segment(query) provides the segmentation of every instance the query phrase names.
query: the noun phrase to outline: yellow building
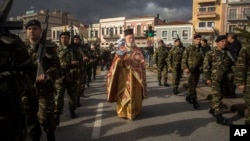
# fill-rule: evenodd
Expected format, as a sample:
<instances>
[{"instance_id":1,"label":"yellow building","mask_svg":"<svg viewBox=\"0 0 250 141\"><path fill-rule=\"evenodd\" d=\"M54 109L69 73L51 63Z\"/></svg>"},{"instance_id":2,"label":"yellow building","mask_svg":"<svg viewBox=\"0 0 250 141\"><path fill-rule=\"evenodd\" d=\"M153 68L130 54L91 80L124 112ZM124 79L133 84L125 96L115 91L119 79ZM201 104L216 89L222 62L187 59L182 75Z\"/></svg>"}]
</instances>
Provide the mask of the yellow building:
<instances>
[{"instance_id":1,"label":"yellow building","mask_svg":"<svg viewBox=\"0 0 250 141\"><path fill-rule=\"evenodd\" d=\"M225 34L224 28L225 16L224 12L226 0L193 0L193 12L192 19L194 30L197 34L198 33L202 35L202 38L206 38L211 43L215 37L213 27L217 32L219 34Z\"/></svg>"}]
</instances>

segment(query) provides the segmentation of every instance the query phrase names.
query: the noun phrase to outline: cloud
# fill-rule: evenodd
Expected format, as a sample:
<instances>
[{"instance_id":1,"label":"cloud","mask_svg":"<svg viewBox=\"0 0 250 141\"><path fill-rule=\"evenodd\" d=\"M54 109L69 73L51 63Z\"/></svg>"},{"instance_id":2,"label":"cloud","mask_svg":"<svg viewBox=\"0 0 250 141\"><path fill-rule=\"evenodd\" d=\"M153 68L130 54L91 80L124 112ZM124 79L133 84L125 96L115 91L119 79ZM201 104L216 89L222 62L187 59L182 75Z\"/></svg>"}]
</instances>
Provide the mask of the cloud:
<instances>
[{"instance_id":1,"label":"cloud","mask_svg":"<svg viewBox=\"0 0 250 141\"><path fill-rule=\"evenodd\" d=\"M165 19L168 21L177 20L187 20L191 19L192 13L192 0L15 0L12 7L10 15L13 16L21 15L25 14L25 11L30 9L31 6L33 6L38 10L45 9L56 10L62 10L68 12L75 17L81 21L85 23L92 23L99 22L99 18L123 17L124 16L128 18L136 17L140 16L149 15L156 16L157 13L159 13L161 19Z\"/></svg>"}]
</instances>

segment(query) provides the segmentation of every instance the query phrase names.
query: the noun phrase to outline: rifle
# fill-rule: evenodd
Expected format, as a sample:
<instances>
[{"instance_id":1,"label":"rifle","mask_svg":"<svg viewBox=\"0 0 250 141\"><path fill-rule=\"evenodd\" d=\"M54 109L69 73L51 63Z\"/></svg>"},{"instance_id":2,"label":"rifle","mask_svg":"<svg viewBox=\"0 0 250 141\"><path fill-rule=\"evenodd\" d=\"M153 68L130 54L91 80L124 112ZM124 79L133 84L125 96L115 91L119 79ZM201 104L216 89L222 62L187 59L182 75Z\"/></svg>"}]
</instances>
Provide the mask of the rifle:
<instances>
[{"instance_id":1,"label":"rifle","mask_svg":"<svg viewBox=\"0 0 250 141\"><path fill-rule=\"evenodd\" d=\"M45 57L46 50L46 46L45 48L46 42L47 33L48 27L48 22L49 14L48 16L49 10L47 10L45 20L45 26L43 30L39 45L38 54L37 60L38 62L37 77L43 74L44 74L44 69L42 65L43 59L44 55Z\"/></svg>"},{"instance_id":2,"label":"rifle","mask_svg":"<svg viewBox=\"0 0 250 141\"><path fill-rule=\"evenodd\" d=\"M0 9L0 26L1 34L3 31L10 30L22 30L23 28L23 22L21 21L6 21L10 10L12 6L13 0L4 0L4 1Z\"/></svg>"}]
</instances>

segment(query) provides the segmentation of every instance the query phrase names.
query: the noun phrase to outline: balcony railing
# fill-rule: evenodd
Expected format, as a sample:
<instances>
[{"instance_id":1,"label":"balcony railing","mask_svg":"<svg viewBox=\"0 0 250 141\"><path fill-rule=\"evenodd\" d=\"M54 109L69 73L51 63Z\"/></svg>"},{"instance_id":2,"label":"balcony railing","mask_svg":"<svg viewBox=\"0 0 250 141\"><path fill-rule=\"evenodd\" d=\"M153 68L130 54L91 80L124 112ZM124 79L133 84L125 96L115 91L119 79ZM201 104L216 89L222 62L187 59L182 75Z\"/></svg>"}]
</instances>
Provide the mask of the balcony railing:
<instances>
[{"instance_id":1,"label":"balcony railing","mask_svg":"<svg viewBox=\"0 0 250 141\"><path fill-rule=\"evenodd\" d=\"M120 35L116 34L112 35L103 35L103 38L120 38Z\"/></svg>"},{"instance_id":2,"label":"balcony railing","mask_svg":"<svg viewBox=\"0 0 250 141\"><path fill-rule=\"evenodd\" d=\"M227 20L247 20L247 17L243 14L238 14L236 15L229 15L227 16ZM249 16L250 16L250 14L246 14Z\"/></svg>"},{"instance_id":3,"label":"balcony railing","mask_svg":"<svg viewBox=\"0 0 250 141\"><path fill-rule=\"evenodd\" d=\"M213 32L213 28L211 27L196 27L196 31L199 32Z\"/></svg>"},{"instance_id":4,"label":"balcony railing","mask_svg":"<svg viewBox=\"0 0 250 141\"><path fill-rule=\"evenodd\" d=\"M229 0L228 3L229 4L233 5L234 4L245 4L250 3L250 0Z\"/></svg>"},{"instance_id":5,"label":"balcony railing","mask_svg":"<svg viewBox=\"0 0 250 141\"><path fill-rule=\"evenodd\" d=\"M203 3L212 2L216 2L218 0L198 0L198 3Z\"/></svg>"}]
</instances>

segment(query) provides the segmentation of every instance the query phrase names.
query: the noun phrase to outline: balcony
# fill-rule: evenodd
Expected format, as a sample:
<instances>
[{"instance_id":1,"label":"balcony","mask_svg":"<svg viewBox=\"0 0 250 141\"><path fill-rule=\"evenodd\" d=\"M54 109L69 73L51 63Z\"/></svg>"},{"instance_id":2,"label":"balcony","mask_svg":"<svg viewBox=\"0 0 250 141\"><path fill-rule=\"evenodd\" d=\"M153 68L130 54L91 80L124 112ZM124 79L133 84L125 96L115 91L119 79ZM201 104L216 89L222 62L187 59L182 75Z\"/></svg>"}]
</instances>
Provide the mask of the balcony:
<instances>
[{"instance_id":1,"label":"balcony","mask_svg":"<svg viewBox=\"0 0 250 141\"><path fill-rule=\"evenodd\" d=\"M214 32L212 27L199 27L195 28L196 33L197 32L208 33Z\"/></svg>"},{"instance_id":2,"label":"balcony","mask_svg":"<svg viewBox=\"0 0 250 141\"><path fill-rule=\"evenodd\" d=\"M229 0L228 3L230 5L235 5L248 4L250 3L250 0Z\"/></svg>"},{"instance_id":3,"label":"balcony","mask_svg":"<svg viewBox=\"0 0 250 141\"><path fill-rule=\"evenodd\" d=\"M117 34L115 35L103 35L103 38L106 39L119 39L120 37L121 36Z\"/></svg>"},{"instance_id":4,"label":"balcony","mask_svg":"<svg viewBox=\"0 0 250 141\"><path fill-rule=\"evenodd\" d=\"M205 3L216 2L218 0L198 0L198 3Z\"/></svg>"},{"instance_id":5,"label":"balcony","mask_svg":"<svg viewBox=\"0 0 250 141\"><path fill-rule=\"evenodd\" d=\"M248 20L246 16L243 14L240 14L236 15L228 15L227 18L228 21L247 21ZM249 13L248 16L250 16Z\"/></svg>"},{"instance_id":6,"label":"balcony","mask_svg":"<svg viewBox=\"0 0 250 141\"><path fill-rule=\"evenodd\" d=\"M216 7L214 6L211 6L207 7L203 7L199 8L197 16L199 18L216 18L217 14L216 13Z\"/></svg>"}]
</instances>

